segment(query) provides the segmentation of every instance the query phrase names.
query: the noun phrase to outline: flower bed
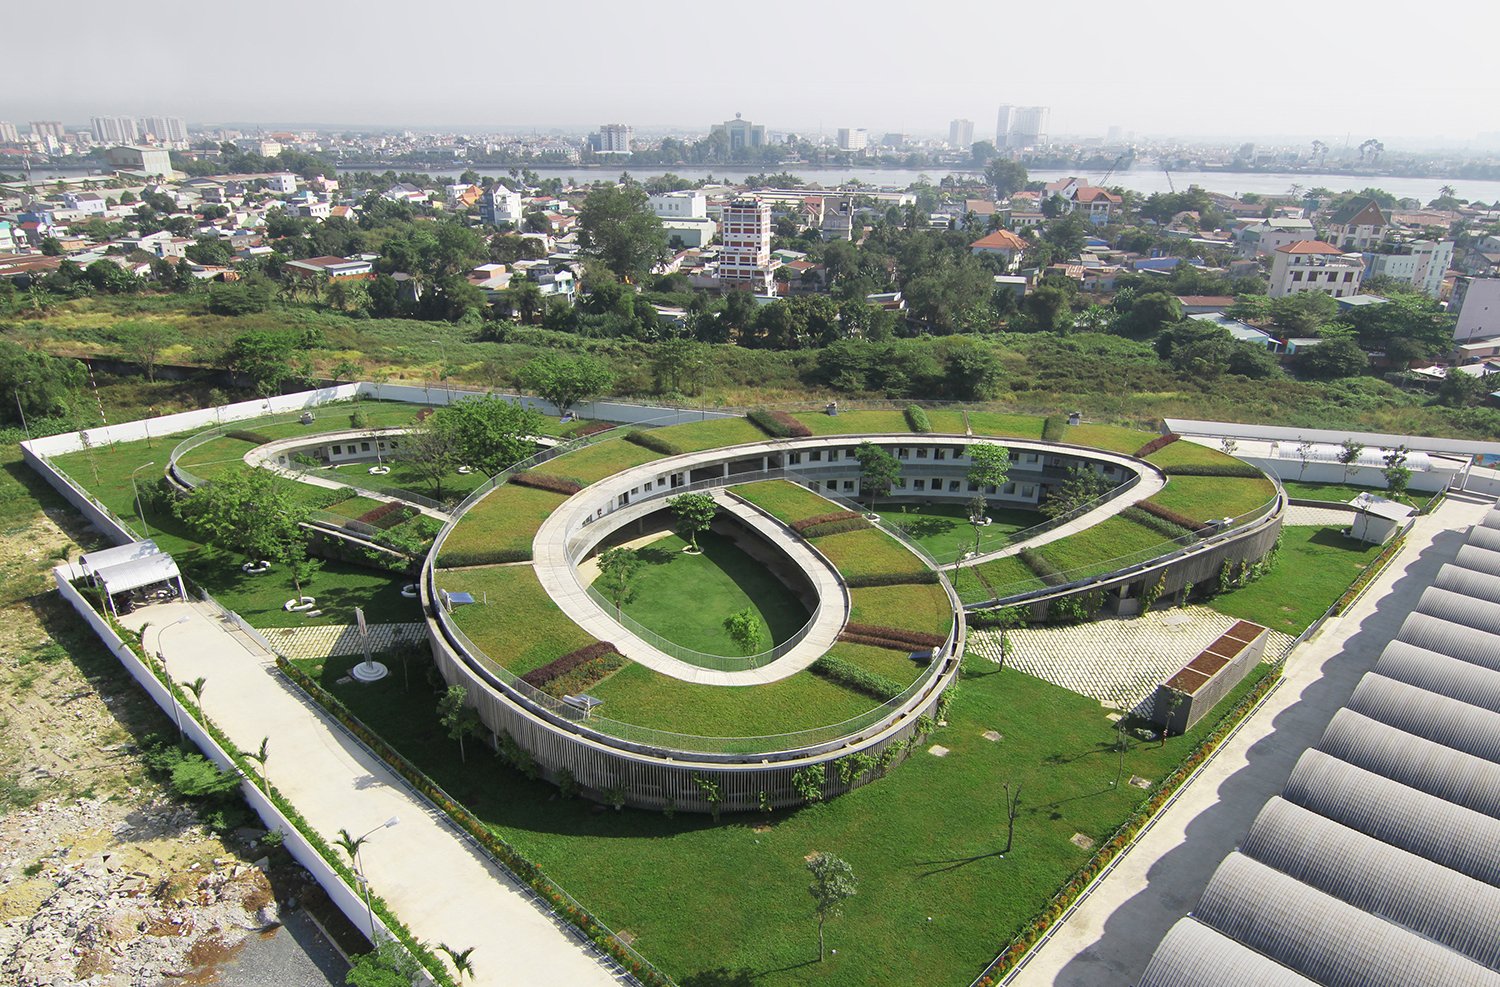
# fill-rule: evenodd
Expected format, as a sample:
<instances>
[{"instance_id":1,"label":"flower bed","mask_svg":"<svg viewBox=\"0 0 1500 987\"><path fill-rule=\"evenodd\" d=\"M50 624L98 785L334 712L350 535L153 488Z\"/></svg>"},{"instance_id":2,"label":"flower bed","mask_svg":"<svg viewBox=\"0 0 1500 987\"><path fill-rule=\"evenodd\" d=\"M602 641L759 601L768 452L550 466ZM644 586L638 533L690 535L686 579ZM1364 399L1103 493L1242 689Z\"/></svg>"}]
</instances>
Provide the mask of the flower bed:
<instances>
[{"instance_id":1,"label":"flower bed","mask_svg":"<svg viewBox=\"0 0 1500 987\"><path fill-rule=\"evenodd\" d=\"M1138 458L1144 458L1172 443L1181 439L1178 434L1170 432L1142 445L1134 454Z\"/></svg>"},{"instance_id":2,"label":"flower bed","mask_svg":"<svg viewBox=\"0 0 1500 987\"><path fill-rule=\"evenodd\" d=\"M522 486L571 496L581 491L582 485L577 479L527 470L512 475L509 482Z\"/></svg>"},{"instance_id":3,"label":"flower bed","mask_svg":"<svg viewBox=\"0 0 1500 987\"><path fill-rule=\"evenodd\" d=\"M804 424L798 421L788 413L780 411L758 410L749 413L747 417L750 422L770 436L776 438L809 437L813 432Z\"/></svg>"},{"instance_id":4,"label":"flower bed","mask_svg":"<svg viewBox=\"0 0 1500 987\"><path fill-rule=\"evenodd\" d=\"M523 675L522 679L532 685L539 688L585 663L609 654L618 654L618 649L611 642L597 641L562 656Z\"/></svg>"},{"instance_id":5,"label":"flower bed","mask_svg":"<svg viewBox=\"0 0 1500 987\"><path fill-rule=\"evenodd\" d=\"M399 501L389 501L359 516L356 520L362 523L383 530L387 530L409 519L418 512L414 509Z\"/></svg>"}]
</instances>

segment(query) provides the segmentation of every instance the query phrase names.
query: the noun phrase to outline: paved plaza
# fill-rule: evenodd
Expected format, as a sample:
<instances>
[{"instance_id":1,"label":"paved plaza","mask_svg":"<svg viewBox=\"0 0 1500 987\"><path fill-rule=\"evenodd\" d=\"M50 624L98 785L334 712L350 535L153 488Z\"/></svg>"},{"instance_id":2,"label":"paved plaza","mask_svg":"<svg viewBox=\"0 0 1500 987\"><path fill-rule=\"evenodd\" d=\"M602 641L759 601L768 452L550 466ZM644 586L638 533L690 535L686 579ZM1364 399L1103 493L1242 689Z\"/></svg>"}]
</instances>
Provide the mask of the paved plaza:
<instances>
[{"instance_id":1,"label":"paved plaza","mask_svg":"<svg viewBox=\"0 0 1500 987\"><path fill-rule=\"evenodd\" d=\"M1354 510L1346 507L1331 508L1292 504L1288 507L1283 521L1284 525L1297 526L1335 527L1342 528L1348 527L1354 519Z\"/></svg>"},{"instance_id":2,"label":"paved plaza","mask_svg":"<svg viewBox=\"0 0 1500 987\"><path fill-rule=\"evenodd\" d=\"M290 659L309 659L363 654L364 645L356 625L326 625L295 628L261 628L258 632L284 656ZM374 652L388 650L398 643L403 642L426 645L427 639L426 626L422 623L368 624L370 649Z\"/></svg>"}]
</instances>

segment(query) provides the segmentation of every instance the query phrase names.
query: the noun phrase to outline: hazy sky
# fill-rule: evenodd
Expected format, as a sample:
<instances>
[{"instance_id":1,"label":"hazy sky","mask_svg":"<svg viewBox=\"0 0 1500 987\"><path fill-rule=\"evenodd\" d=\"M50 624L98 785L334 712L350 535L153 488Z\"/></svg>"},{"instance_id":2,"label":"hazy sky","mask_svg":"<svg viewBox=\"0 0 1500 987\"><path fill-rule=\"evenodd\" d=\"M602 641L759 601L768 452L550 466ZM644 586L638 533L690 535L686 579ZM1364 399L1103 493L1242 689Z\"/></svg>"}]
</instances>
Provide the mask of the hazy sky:
<instances>
[{"instance_id":1,"label":"hazy sky","mask_svg":"<svg viewBox=\"0 0 1500 987\"><path fill-rule=\"evenodd\" d=\"M1050 105L1052 134L1100 135L1113 124L1142 135L1305 135L1330 141L1443 137L1459 141L1500 128L1493 43L1500 16L1496 0L1369 0L1352 6L1299 0L1102 2L807 0L799 3L565 2L338 0L265 0L234 4L160 0L144 8L96 0L6 5L6 84L0 91L0 120L58 119L79 124L96 114L177 115L194 122L250 121L494 128L546 125L576 128L611 122L702 129L737 112L774 130L831 133L839 126L943 134L954 116L976 121L976 138L992 136L999 103Z\"/></svg>"}]
</instances>

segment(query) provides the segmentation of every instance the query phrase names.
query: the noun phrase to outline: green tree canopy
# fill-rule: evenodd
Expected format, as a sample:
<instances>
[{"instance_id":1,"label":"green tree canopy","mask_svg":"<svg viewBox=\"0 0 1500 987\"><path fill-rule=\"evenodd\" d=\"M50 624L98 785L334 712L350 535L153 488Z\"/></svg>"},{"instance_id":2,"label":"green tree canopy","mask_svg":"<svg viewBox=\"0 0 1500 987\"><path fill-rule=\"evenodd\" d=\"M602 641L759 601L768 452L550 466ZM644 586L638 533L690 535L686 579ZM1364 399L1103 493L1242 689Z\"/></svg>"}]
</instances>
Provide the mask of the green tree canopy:
<instances>
[{"instance_id":1,"label":"green tree canopy","mask_svg":"<svg viewBox=\"0 0 1500 987\"><path fill-rule=\"evenodd\" d=\"M523 387L553 404L560 412L567 413L576 404L590 400L606 392L613 383L613 374L606 364L590 356L569 357L556 354L547 354L529 362L521 369L519 377Z\"/></svg>"},{"instance_id":2,"label":"green tree canopy","mask_svg":"<svg viewBox=\"0 0 1500 987\"><path fill-rule=\"evenodd\" d=\"M667 252L667 237L661 221L649 208L646 190L635 186L602 186L591 190L580 211L579 222L579 242L584 256L600 263L622 281L634 284L644 279Z\"/></svg>"},{"instance_id":3,"label":"green tree canopy","mask_svg":"<svg viewBox=\"0 0 1500 987\"><path fill-rule=\"evenodd\" d=\"M299 524L307 518L307 509L291 496L287 483L265 470L245 468L226 471L173 503L174 513L201 538L219 547L255 560L268 560L290 565L305 556L305 539Z\"/></svg>"},{"instance_id":4,"label":"green tree canopy","mask_svg":"<svg viewBox=\"0 0 1500 987\"><path fill-rule=\"evenodd\" d=\"M85 382L84 366L75 360L53 357L42 352L29 350L9 341L0 341L0 389L8 398L0 403L0 420L19 423L18 403L28 417L58 416L68 412L70 394Z\"/></svg>"},{"instance_id":5,"label":"green tree canopy","mask_svg":"<svg viewBox=\"0 0 1500 987\"><path fill-rule=\"evenodd\" d=\"M493 475L533 454L535 446L530 437L540 434L543 428L543 416L536 410L490 395L465 399L433 412L417 431L434 433L442 438L442 445L458 458L454 466L467 465Z\"/></svg>"}]
</instances>

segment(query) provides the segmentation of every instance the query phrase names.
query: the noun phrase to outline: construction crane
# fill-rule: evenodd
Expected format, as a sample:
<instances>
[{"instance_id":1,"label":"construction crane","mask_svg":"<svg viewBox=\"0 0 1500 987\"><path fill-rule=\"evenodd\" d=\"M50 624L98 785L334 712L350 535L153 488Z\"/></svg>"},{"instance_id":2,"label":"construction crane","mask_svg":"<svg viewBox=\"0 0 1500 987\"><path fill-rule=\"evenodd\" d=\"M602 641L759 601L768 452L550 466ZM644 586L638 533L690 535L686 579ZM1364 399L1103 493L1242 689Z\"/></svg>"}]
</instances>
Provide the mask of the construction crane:
<instances>
[{"instance_id":1,"label":"construction crane","mask_svg":"<svg viewBox=\"0 0 1500 987\"><path fill-rule=\"evenodd\" d=\"M1108 181L1112 176L1122 165L1133 159L1133 153L1128 151L1119 155L1110 166L1098 183L1100 187L1106 186Z\"/></svg>"},{"instance_id":2,"label":"construction crane","mask_svg":"<svg viewBox=\"0 0 1500 987\"><path fill-rule=\"evenodd\" d=\"M1163 172L1167 179L1170 191L1175 194L1175 185L1165 162L1162 162L1161 165Z\"/></svg>"}]
</instances>

